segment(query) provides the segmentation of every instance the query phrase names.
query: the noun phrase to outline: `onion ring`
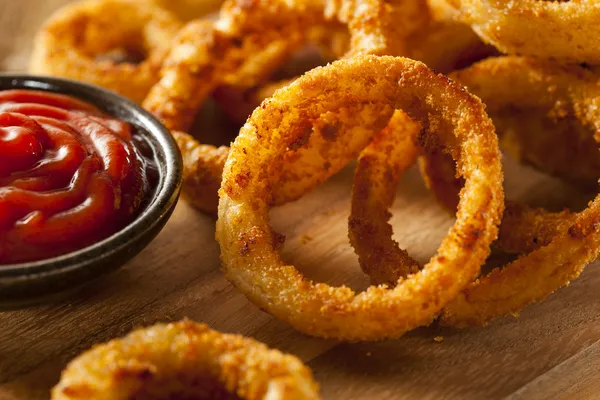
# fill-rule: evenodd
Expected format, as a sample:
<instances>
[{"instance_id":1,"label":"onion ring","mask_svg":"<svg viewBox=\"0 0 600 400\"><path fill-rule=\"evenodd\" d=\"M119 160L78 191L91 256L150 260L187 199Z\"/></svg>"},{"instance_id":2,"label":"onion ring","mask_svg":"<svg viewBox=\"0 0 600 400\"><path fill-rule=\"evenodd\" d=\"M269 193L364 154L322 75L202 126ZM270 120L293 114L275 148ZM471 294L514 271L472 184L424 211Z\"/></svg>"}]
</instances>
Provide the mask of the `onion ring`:
<instances>
[{"instance_id":1,"label":"onion ring","mask_svg":"<svg viewBox=\"0 0 600 400\"><path fill-rule=\"evenodd\" d=\"M496 135L480 101L441 75L436 75L423 64L404 58L368 56L357 56L314 69L268 100L251 115L233 145L225 166L216 236L221 248L221 257L225 274L252 302L306 334L346 340L375 340L398 337L411 329L429 323L445 305L478 275L480 266L489 254L489 245L497 237L497 228L503 209L502 173ZM311 121L328 112L353 104L380 106L380 121L388 121L394 108L402 109L424 127L422 141L434 140L450 147L468 181L462 195L456 223L442 243L438 252L422 270L401 282L393 289L373 286L357 296L352 289L308 282L294 267L284 263L275 250L281 242L268 224L271 195L281 176L286 150L303 138ZM343 129L331 145L338 148L358 134L372 138L373 129L362 129L345 138Z\"/></svg>"},{"instance_id":2,"label":"onion ring","mask_svg":"<svg viewBox=\"0 0 600 400\"><path fill-rule=\"evenodd\" d=\"M159 72L167 50L172 39L181 27L181 22L174 16L161 8L134 0L87 0L65 6L52 15L35 39L33 52L29 69L31 73L56 76L84 81L112 90L137 102L141 102L151 88L159 79ZM119 51L142 56L143 60L138 64L126 62L121 63L108 59L98 58L112 51Z\"/></svg>"},{"instance_id":3,"label":"onion ring","mask_svg":"<svg viewBox=\"0 0 600 400\"><path fill-rule=\"evenodd\" d=\"M597 190L597 180L600 175L600 154L593 136L593 130L580 124L576 117L565 113L547 112L531 109L519 110L513 108L490 113L497 129L501 144L501 148L522 164L530 166L537 170L563 180L586 191L592 192Z\"/></svg>"},{"instance_id":4,"label":"onion ring","mask_svg":"<svg viewBox=\"0 0 600 400\"><path fill-rule=\"evenodd\" d=\"M469 26L453 20L452 8L444 2L417 0L414 4L422 4L418 11L422 18L416 20L422 25L406 32L405 46L397 50L402 52L387 55L402 56L424 62L430 68L438 72L445 73L464 67L489 56L497 55L495 48L484 44ZM213 94L218 104L235 123L243 124L254 109L266 98L271 96L276 90L289 84L296 78L264 82L274 71L270 69L262 74L262 79L254 79L256 85L240 84L220 88ZM318 37L317 41L329 38L329 43L319 47L324 50L331 48L338 49L331 54L337 59L341 57L347 47L343 33L333 30L326 32L321 31L316 35L321 34L323 38Z\"/></svg>"},{"instance_id":5,"label":"onion ring","mask_svg":"<svg viewBox=\"0 0 600 400\"><path fill-rule=\"evenodd\" d=\"M594 140L593 136L597 129L584 114L581 110L588 107L585 102L592 102L579 93L570 93L573 87L592 90L599 77L593 72L577 66L561 66L555 63L520 57L508 56L484 60L464 70L453 73L451 77L465 85L485 102L489 113L493 116L503 110L542 110L547 113L564 118L575 118L589 131L587 139ZM506 206L504 220L500 227L499 236L495 246L505 251L518 254L527 253L542 246L548 245L554 236L572 223L575 215L567 211L552 213L540 208L533 209L509 200ZM434 150L426 153L420 160L421 171L427 185L441 204L450 210L455 210L459 191L462 186L461 180L456 178L450 157ZM512 133L524 136L529 135L530 131L521 129ZM507 90L508 85L513 86L517 82L522 88ZM566 132L547 130L544 134L562 134ZM536 90L530 93L526 90Z\"/></svg>"},{"instance_id":6,"label":"onion ring","mask_svg":"<svg viewBox=\"0 0 600 400\"><path fill-rule=\"evenodd\" d=\"M302 43L305 39L303 31L311 32L307 27L326 24L337 21L348 25L351 36L351 44L348 56L365 53L382 54L393 52L393 48L403 45L401 41L388 39L400 36L398 24L390 17L382 17L383 13L393 11L393 17L401 13L383 0L367 0L347 1L329 0L323 3L290 3L284 0L258 0L251 2L240 0L229 0L222 6L220 19L213 24L207 21L196 21L188 24L180 34L166 62L162 72L163 78L151 91L144 103L145 107L156 115L171 130L188 130L197 111L210 92L221 82L238 73L245 64L248 55L278 40L285 40L290 43ZM403 17L407 24L415 24L407 17Z\"/></svg>"},{"instance_id":7,"label":"onion ring","mask_svg":"<svg viewBox=\"0 0 600 400\"><path fill-rule=\"evenodd\" d=\"M418 16L414 2L405 0L386 1L382 0L329 0L325 2L291 3L284 0L257 0L249 3L243 0L230 0L223 5L219 19L214 25L204 20L189 23L181 32L162 72L163 78L153 87L143 106L158 117L168 129L182 132L189 128L200 106L215 88L242 70L248 55L258 53L268 45L282 40L291 45L303 44L310 30L306 27L326 25L336 21L347 25L351 35L351 45L347 56L363 53L385 54L397 52L396 48L404 44L396 37L403 37L402 28L417 26ZM286 171L302 170L306 186L291 183L281 190L278 202L293 200L320 182L317 178L322 175L323 164L305 163L302 158L295 157L294 163L305 164ZM214 212L217 201L218 185L197 187L184 186L184 194L193 205L204 211ZM184 166L185 182L220 182L221 172L208 179L198 179L188 176L191 170L206 176L222 169L222 164L213 164L200 160L200 164ZM408 7L392 7L397 3ZM313 154L319 153L319 148L315 147ZM220 160L217 156L207 160ZM328 165L333 169L337 168L332 163ZM338 164L340 168L344 166L344 162ZM184 154L184 159L192 160Z\"/></svg>"},{"instance_id":8,"label":"onion ring","mask_svg":"<svg viewBox=\"0 0 600 400\"><path fill-rule=\"evenodd\" d=\"M301 48L297 49L290 46L284 41L275 42L268 51L263 51L258 57L254 55L253 62L247 63L253 67L248 71L239 71L228 84L217 88L213 93L213 97L219 106L233 122L242 125L251 113L265 98L269 97L278 89L290 83L297 78L298 64L293 62L293 56L297 53L316 56L320 55L324 62L329 62L341 58L348 52L350 45L350 39L347 26L341 24L328 24L328 26L317 25L308 29L307 41L312 45L305 49ZM303 68L302 73L318 65L314 64L307 68ZM276 75L284 75L273 81L268 81ZM288 69L296 71L292 74ZM313 50L311 55L307 50ZM305 60L299 64L306 64ZM294 78L283 79L290 76ZM260 62L262 57L264 62Z\"/></svg>"},{"instance_id":9,"label":"onion ring","mask_svg":"<svg viewBox=\"0 0 600 400\"><path fill-rule=\"evenodd\" d=\"M513 58L503 58L496 61L485 61L480 65L450 74L451 78L457 80L467 86L471 92L481 98L488 107L488 112L493 120L500 138L501 147L517 159L541 171L565 180L572 184L597 191L597 180L600 175L600 157L594 137L594 128L582 125L569 107L558 103L552 106L533 104L515 107L495 95L502 89L496 86L510 82L500 76L508 69L504 64L508 63L517 68L528 68L526 59ZM600 79L600 74L595 70L596 79ZM571 73L578 73L577 69Z\"/></svg>"},{"instance_id":10,"label":"onion ring","mask_svg":"<svg viewBox=\"0 0 600 400\"><path fill-rule=\"evenodd\" d=\"M237 335L221 333L210 329L205 325L187 321L169 324L158 324L145 329L139 329L120 339L96 346L73 360L63 372L60 382L52 391L52 400L82 399L91 400L162 399L171 398L284 399L319 399L318 388L309 369L296 357L284 354L252 339Z\"/></svg>"},{"instance_id":11,"label":"onion ring","mask_svg":"<svg viewBox=\"0 0 600 400\"><path fill-rule=\"evenodd\" d=\"M411 120L406 114L397 111L392 118L388 127L375 136L370 145L362 151L358 159L353 187L351 214L349 220L349 239L359 258L359 265L370 278L373 285L386 284L392 287L402 278L419 271L421 267L419 263L408 255L392 238L393 228L388 222L391 216L388 210L394 201L396 187L405 170L415 163L420 152L415 140L421 129L420 125Z\"/></svg>"},{"instance_id":12,"label":"onion ring","mask_svg":"<svg viewBox=\"0 0 600 400\"><path fill-rule=\"evenodd\" d=\"M529 304L541 300L579 275L586 265L596 259L600 251L600 194L584 211L572 214L568 212L550 213L542 209L528 209L516 203L507 204L498 239L501 245L505 241L519 247L519 241L529 240L524 249L534 251L501 268L494 269L489 275L479 278L462 292L444 308L441 317L441 324L459 327L485 324L493 319L510 314L515 314ZM535 106L539 107L571 109L582 123L600 133L600 86L595 75L586 69L573 65L567 66L549 61L514 57L502 57L484 61L464 71L461 76L480 80L487 79L491 82L486 88L486 94L491 100L487 107L491 110L508 105L519 107ZM437 168L438 176L430 177L429 185L433 185L435 194L457 188L453 173L448 175L447 169ZM375 209L363 211L372 215L378 215L381 211ZM387 269L382 267L378 272L385 273ZM377 206L376 202L366 203ZM378 266L370 266L371 271Z\"/></svg>"},{"instance_id":13,"label":"onion ring","mask_svg":"<svg viewBox=\"0 0 600 400\"><path fill-rule=\"evenodd\" d=\"M481 38L505 53L545 58L552 58L583 63L600 64L600 44L596 39L600 34L600 3L594 0L560 1L526 0L448 0L458 11L460 20L471 25Z\"/></svg>"},{"instance_id":14,"label":"onion ring","mask_svg":"<svg viewBox=\"0 0 600 400\"><path fill-rule=\"evenodd\" d=\"M498 237L493 246L507 253L516 254L528 253L542 246L549 244L555 235L571 225L574 215L569 211L549 212L543 208L532 208L507 199L504 213L499 231ZM449 211L453 213L457 206L460 191L464 184L463 180L455 177L456 173L450 156L434 149L426 152L419 160L419 166L426 185L439 203Z\"/></svg>"}]
</instances>

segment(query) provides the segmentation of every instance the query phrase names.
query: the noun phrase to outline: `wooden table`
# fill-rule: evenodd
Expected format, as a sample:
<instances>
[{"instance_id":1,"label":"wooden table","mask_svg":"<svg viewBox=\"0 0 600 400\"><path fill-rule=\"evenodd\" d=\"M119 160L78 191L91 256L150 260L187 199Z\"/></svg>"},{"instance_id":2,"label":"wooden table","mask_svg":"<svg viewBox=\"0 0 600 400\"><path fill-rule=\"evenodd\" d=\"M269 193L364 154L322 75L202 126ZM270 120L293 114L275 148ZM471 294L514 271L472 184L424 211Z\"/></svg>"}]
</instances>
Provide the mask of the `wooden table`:
<instances>
[{"instance_id":1,"label":"wooden table","mask_svg":"<svg viewBox=\"0 0 600 400\"><path fill-rule=\"evenodd\" d=\"M600 399L600 274L595 265L589 266L580 279L540 304L527 308L518 319L506 318L484 328L457 331L433 327L419 329L398 340L367 344L343 344L304 336L253 306L223 276L219 269L218 247L214 239L214 219L199 213L181 201L172 219L156 240L138 257L124 268L97 281L62 302L15 312L0 313L0 399L45 399L67 361L91 345L124 334L135 327L161 321L172 321L187 317L226 332L239 332L301 357L313 370L325 399L551 399L559 398ZM288 238L283 255L313 279L336 284L345 283L358 290L367 286L367 280L361 273L347 238L347 221L352 170L349 168L298 202L274 211L274 225ZM416 171L411 171L402 182L393 212L397 240L421 261L428 260L453 220L437 206L424 187ZM0 69L25 70L33 33L53 9L69 1L0 0ZM508 161L506 171L509 196L557 205L555 192L567 193L561 184ZM445 337L441 344L433 340L435 336Z\"/></svg>"}]
</instances>

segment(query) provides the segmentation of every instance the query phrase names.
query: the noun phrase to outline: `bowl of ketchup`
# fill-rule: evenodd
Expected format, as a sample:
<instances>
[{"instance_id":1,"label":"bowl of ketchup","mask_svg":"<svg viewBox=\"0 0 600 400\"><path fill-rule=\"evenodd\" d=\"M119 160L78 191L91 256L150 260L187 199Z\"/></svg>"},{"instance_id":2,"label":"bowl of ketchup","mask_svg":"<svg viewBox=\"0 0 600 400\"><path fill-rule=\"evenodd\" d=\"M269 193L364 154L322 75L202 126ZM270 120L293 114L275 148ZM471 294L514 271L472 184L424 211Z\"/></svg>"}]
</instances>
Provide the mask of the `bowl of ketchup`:
<instances>
[{"instance_id":1,"label":"bowl of ketchup","mask_svg":"<svg viewBox=\"0 0 600 400\"><path fill-rule=\"evenodd\" d=\"M16 308L46 300L83 284L123 265L141 251L162 229L175 208L181 187L182 163L179 151L169 132L153 117L137 105L114 93L82 83L61 79L0 74L0 309Z\"/></svg>"}]
</instances>

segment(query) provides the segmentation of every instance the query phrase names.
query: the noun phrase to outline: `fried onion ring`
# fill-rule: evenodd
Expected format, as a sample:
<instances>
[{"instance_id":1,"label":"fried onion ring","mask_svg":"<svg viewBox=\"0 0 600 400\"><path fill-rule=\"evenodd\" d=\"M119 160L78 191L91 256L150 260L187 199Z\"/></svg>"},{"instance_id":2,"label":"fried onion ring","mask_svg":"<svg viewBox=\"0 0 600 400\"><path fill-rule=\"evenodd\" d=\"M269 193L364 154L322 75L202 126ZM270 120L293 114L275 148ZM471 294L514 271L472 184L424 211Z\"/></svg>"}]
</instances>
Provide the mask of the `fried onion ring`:
<instances>
[{"instance_id":1,"label":"fried onion ring","mask_svg":"<svg viewBox=\"0 0 600 400\"><path fill-rule=\"evenodd\" d=\"M496 47L504 53L544 58L552 58L583 63L600 64L600 44L596 39L600 34L600 3L596 0L548 1L542 0L448 0L458 11L460 20L472 26L482 39Z\"/></svg>"},{"instance_id":2,"label":"fried onion ring","mask_svg":"<svg viewBox=\"0 0 600 400\"><path fill-rule=\"evenodd\" d=\"M252 339L237 335L221 333L210 329L205 325L187 321L169 324L158 324L148 328L135 330L125 337L96 346L73 360L63 372L60 382L52 391L52 400L112 400L181 398L206 399L303 399L319 399L318 388L309 369L296 357L284 354Z\"/></svg>"},{"instance_id":3,"label":"fried onion ring","mask_svg":"<svg viewBox=\"0 0 600 400\"><path fill-rule=\"evenodd\" d=\"M31 73L55 76L83 81L112 90L139 103L145 98L149 90L159 79L160 69L171 41L181 27L181 22L174 16L161 8L135 0L86 0L65 6L52 15L35 39L33 52L29 69ZM138 63L132 62L121 62L101 57L112 52L126 58L131 55L142 60Z\"/></svg>"},{"instance_id":4,"label":"fried onion ring","mask_svg":"<svg viewBox=\"0 0 600 400\"><path fill-rule=\"evenodd\" d=\"M422 25L418 28L406 29L406 46L397 49L404 52L387 55L402 56L424 62L430 68L438 72L445 73L468 66L474 62L493 55L497 55L497 51L492 47L484 44L469 26L453 20L453 15L449 15L450 6L432 1L418 0L414 4L421 4L421 8L416 8L421 16L417 21ZM219 88L215 94L215 98L221 107L234 122L243 124L251 113L265 98L269 97L278 89L287 85L297 78L261 82L269 78L273 71L272 69L263 74L262 79L255 79L259 84L252 86L239 84L231 86ZM338 49L332 53L337 58L341 58L342 53L340 49L347 48L344 35L335 30L327 32L321 31L322 36L329 39L330 43L319 47L324 50L331 48Z\"/></svg>"},{"instance_id":5,"label":"fried onion ring","mask_svg":"<svg viewBox=\"0 0 600 400\"><path fill-rule=\"evenodd\" d=\"M593 136L593 131L579 122L576 117L567 113L548 112L543 110L527 109L522 110L511 108L495 113L489 113L495 124L502 148L516 160L537 170L559 178L585 191L595 192L597 188L597 180L600 175L600 154Z\"/></svg>"},{"instance_id":6,"label":"fried onion ring","mask_svg":"<svg viewBox=\"0 0 600 400\"><path fill-rule=\"evenodd\" d=\"M375 340L398 337L413 328L430 323L437 313L475 278L488 255L490 243L496 238L503 207L502 175L497 137L480 101L442 75L437 75L421 63L402 58L369 56L358 56L351 59L337 61L325 67L314 69L262 104L251 116L233 145L225 166L216 235L221 247L221 257L225 274L252 302L306 334L345 340ZM306 280L294 267L283 262L277 252L281 240L269 225L269 211L273 191L282 175L286 151L304 137L311 122L332 111L350 105L371 105L380 107L379 121L388 121L394 108L402 109L424 127L421 141L435 140L449 147L467 181L463 190L456 223L442 243L437 255L419 272L398 283L394 289L373 286L359 295L346 286L335 287ZM338 148L359 135L372 137L373 129L339 131L331 145Z\"/></svg>"},{"instance_id":7,"label":"fried onion ring","mask_svg":"<svg viewBox=\"0 0 600 400\"><path fill-rule=\"evenodd\" d=\"M291 3L284 0L258 0L251 2L243 0L230 0L223 5L219 20L213 24L206 21L196 21L188 24L180 34L166 62L162 72L163 77L151 91L144 103L145 107L156 115L171 130L188 130L197 111L208 95L219 84L240 71L247 61L248 55L278 40L284 40L290 43L302 43L311 26L322 25L337 21L348 25L351 36L351 44L348 56L355 54L384 54L394 52L392 48L403 45L397 40L389 40L398 37L399 25L391 18L401 13L383 0L328 0L324 2ZM384 16L390 9L394 11L391 16ZM403 17L408 23L413 24L408 17Z\"/></svg>"},{"instance_id":8,"label":"fried onion ring","mask_svg":"<svg viewBox=\"0 0 600 400\"><path fill-rule=\"evenodd\" d=\"M573 215L569 210L551 213L543 208L532 208L516 202L507 200L504 213L500 227L498 238L493 246L505 252L513 254L519 254L528 253L542 246L549 244L554 236L572 223ZM450 212L454 212L457 206L460 191L464 184L463 180L456 177L455 169L450 156L438 150L434 149L426 152L419 160L419 167L426 185L438 202Z\"/></svg>"},{"instance_id":9,"label":"fried onion ring","mask_svg":"<svg viewBox=\"0 0 600 400\"><path fill-rule=\"evenodd\" d=\"M528 111L533 116L545 113L559 119L576 119L588 132L588 140L594 140L593 136L598 130L586 114L593 100L585 97L586 93L581 92L594 90L598 75L593 72L578 66L563 66L552 62L521 57L507 56L484 60L464 70L453 73L451 77L466 85L470 90L484 101L492 118L504 110L512 112L516 110ZM552 213L540 208L533 209L509 200L495 246L505 251L518 254L527 253L539 247L549 244L554 236L572 223L574 215L567 211ZM462 181L455 178L455 172L450 157L434 149L420 159L421 171L427 185L441 204L451 211L455 210ZM521 127L518 132L513 130L512 135L528 136L532 132ZM570 133L559 130L545 130L544 135ZM518 83L520 88L513 88ZM554 150L555 154L562 150Z\"/></svg>"},{"instance_id":10,"label":"fried onion ring","mask_svg":"<svg viewBox=\"0 0 600 400\"><path fill-rule=\"evenodd\" d=\"M584 211L577 213L564 212L550 213L542 209L531 209L513 202L508 204L501 224L497 246L530 253L503 267L495 269L487 276L481 277L455 298L444 310L441 317L442 324L460 327L483 324L505 315L515 314L529 304L541 300L579 276L584 267L597 258L600 251L600 194ZM473 86L488 101L487 106L491 112L502 107L559 109L574 114L582 124L594 130L597 140L600 132L600 85L595 74L588 70L575 65L564 65L546 60L515 57L502 57L481 62L457 75L461 81L478 82L487 82L485 88ZM460 187L451 168L445 167L443 159L429 159L425 175L435 194L445 193L443 200L450 207Z\"/></svg>"},{"instance_id":11,"label":"fried onion ring","mask_svg":"<svg viewBox=\"0 0 600 400\"><path fill-rule=\"evenodd\" d=\"M370 278L373 285L386 284L393 286L402 278L419 271L421 265L412 258L392 240L393 228L388 222L391 216L388 210L394 201L396 187L405 170L415 163L420 152L416 140L421 127L402 112L396 111L388 127L375 136L370 145L362 151L358 159L353 188L351 212L349 220L349 239L359 258L359 265Z\"/></svg>"},{"instance_id":12,"label":"fried onion ring","mask_svg":"<svg viewBox=\"0 0 600 400\"><path fill-rule=\"evenodd\" d=\"M192 22L183 29L163 68L161 80L153 87L144 103L144 107L156 115L167 128L176 131L185 131L189 128L200 106L215 88L241 71L248 62L248 54L258 53L268 45L282 40L294 47L305 42L307 35L312 31L307 27L325 25L336 21L347 25L351 34L349 56L365 53L383 54L400 52L396 48L405 44L397 37L404 37L402 29L417 25L419 15L412 0L328 0L324 2L290 2L283 0L260 0L249 2L242 0L230 0L223 5L219 20L214 24L204 21ZM285 170L299 170L306 179L304 184L288 185L280 191L285 194L277 197L279 202L293 200L305 192L307 187L313 187L322 181L318 178L323 175L323 163L315 164L296 157L293 162L303 165ZM205 177L222 169L222 164L211 164L221 159L210 152L210 157L203 160L198 159L199 164L185 164L184 169L185 181L189 183L220 182L221 172L202 180L187 176L193 171ZM217 200L218 185L197 187L192 187L185 185L184 193L189 201L199 209L214 213ZM335 167L332 163L328 164L333 171L338 170L345 165L346 161ZM313 154L319 153L319 148L314 146ZM184 155L184 159L190 160L194 158ZM406 5L406 9L402 7L394 5ZM294 193L285 193L289 189Z\"/></svg>"}]
</instances>

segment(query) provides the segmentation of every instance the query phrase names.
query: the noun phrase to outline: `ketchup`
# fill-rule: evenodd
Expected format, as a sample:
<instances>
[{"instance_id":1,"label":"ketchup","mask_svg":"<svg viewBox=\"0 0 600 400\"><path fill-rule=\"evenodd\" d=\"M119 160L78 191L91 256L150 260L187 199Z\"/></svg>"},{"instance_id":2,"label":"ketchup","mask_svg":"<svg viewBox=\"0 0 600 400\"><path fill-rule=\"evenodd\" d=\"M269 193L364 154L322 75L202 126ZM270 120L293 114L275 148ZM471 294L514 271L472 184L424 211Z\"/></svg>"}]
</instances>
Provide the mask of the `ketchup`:
<instances>
[{"instance_id":1,"label":"ketchup","mask_svg":"<svg viewBox=\"0 0 600 400\"><path fill-rule=\"evenodd\" d=\"M81 249L105 238L121 229L134 219L148 188L144 159L134 145L132 125L107 115L93 105L69 96L31 90L0 90L0 265L45 259Z\"/></svg>"}]
</instances>

